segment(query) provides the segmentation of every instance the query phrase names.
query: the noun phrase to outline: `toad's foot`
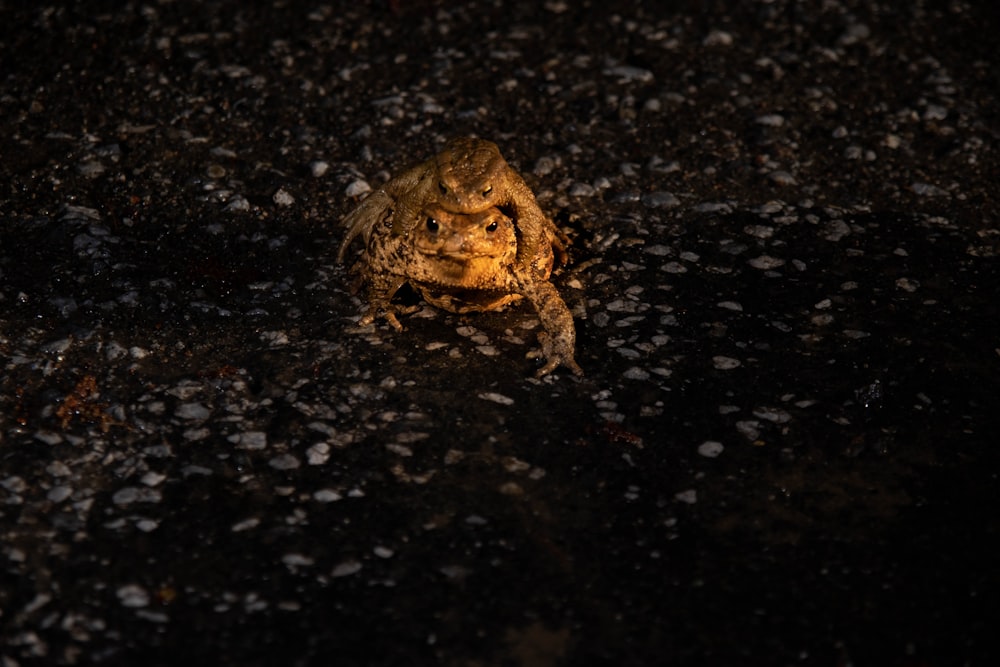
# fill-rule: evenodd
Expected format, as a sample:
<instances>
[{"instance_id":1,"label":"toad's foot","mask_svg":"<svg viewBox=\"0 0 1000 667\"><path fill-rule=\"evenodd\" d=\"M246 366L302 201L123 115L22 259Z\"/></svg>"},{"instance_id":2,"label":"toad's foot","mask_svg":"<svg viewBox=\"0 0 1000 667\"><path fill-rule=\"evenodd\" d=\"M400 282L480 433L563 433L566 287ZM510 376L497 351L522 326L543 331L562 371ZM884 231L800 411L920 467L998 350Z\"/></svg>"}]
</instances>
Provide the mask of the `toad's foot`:
<instances>
[{"instance_id":1,"label":"toad's foot","mask_svg":"<svg viewBox=\"0 0 1000 667\"><path fill-rule=\"evenodd\" d=\"M403 327L396 316L395 312L391 308L372 305L368 309L364 315L358 320L358 326L367 326L373 324L380 315L397 331L403 331Z\"/></svg>"},{"instance_id":2,"label":"toad's foot","mask_svg":"<svg viewBox=\"0 0 1000 667\"><path fill-rule=\"evenodd\" d=\"M572 340L560 335L553 336L543 331L537 335L542 349L529 352L528 357L533 358L545 357L546 361L545 365L537 371L535 377L540 378L552 372L561 365L572 371L575 376L582 377L584 372L574 359L574 345Z\"/></svg>"}]
</instances>

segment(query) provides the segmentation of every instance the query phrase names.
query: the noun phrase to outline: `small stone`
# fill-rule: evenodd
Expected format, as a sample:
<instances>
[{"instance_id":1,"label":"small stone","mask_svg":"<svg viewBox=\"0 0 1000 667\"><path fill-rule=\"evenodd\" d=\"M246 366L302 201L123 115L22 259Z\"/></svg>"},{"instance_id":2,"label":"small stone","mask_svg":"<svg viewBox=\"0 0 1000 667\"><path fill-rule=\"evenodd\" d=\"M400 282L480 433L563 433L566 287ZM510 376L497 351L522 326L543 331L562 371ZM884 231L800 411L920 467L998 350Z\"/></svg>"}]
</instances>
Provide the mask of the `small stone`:
<instances>
[{"instance_id":1,"label":"small stone","mask_svg":"<svg viewBox=\"0 0 1000 667\"><path fill-rule=\"evenodd\" d=\"M650 376L649 372L642 368L633 366L626 370L623 374L624 378L632 380L647 380Z\"/></svg>"},{"instance_id":2,"label":"small stone","mask_svg":"<svg viewBox=\"0 0 1000 667\"><path fill-rule=\"evenodd\" d=\"M293 205L295 202L295 198L283 187L277 190L273 196L272 199L277 206L285 207Z\"/></svg>"},{"instance_id":3,"label":"small stone","mask_svg":"<svg viewBox=\"0 0 1000 667\"><path fill-rule=\"evenodd\" d=\"M699 445L697 449L699 455L709 458L716 458L723 452L724 446L719 441L706 441Z\"/></svg>"},{"instance_id":4,"label":"small stone","mask_svg":"<svg viewBox=\"0 0 1000 667\"><path fill-rule=\"evenodd\" d=\"M307 461L309 465L321 465L327 462L330 456L330 445L324 441L313 445L307 450Z\"/></svg>"},{"instance_id":5,"label":"small stone","mask_svg":"<svg viewBox=\"0 0 1000 667\"><path fill-rule=\"evenodd\" d=\"M314 564L314 559L299 553L289 553L282 556L282 562L289 567L293 567L310 566Z\"/></svg>"},{"instance_id":6,"label":"small stone","mask_svg":"<svg viewBox=\"0 0 1000 667\"><path fill-rule=\"evenodd\" d=\"M736 422L736 430L749 440L756 440L760 434L760 423L755 420L745 420Z\"/></svg>"},{"instance_id":7,"label":"small stone","mask_svg":"<svg viewBox=\"0 0 1000 667\"><path fill-rule=\"evenodd\" d=\"M793 175L786 171L778 170L768 174L768 179L773 183L780 186L787 186L796 185L797 182Z\"/></svg>"},{"instance_id":8,"label":"small stone","mask_svg":"<svg viewBox=\"0 0 1000 667\"><path fill-rule=\"evenodd\" d=\"M47 494L47 499L54 503L60 503L70 497L73 491L72 487L64 485L56 486L50 489Z\"/></svg>"},{"instance_id":9,"label":"small stone","mask_svg":"<svg viewBox=\"0 0 1000 667\"><path fill-rule=\"evenodd\" d=\"M911 191L920 196L929 197L945 196L949 192L935 185L921 182L915 182L910 187Z\"/></svg>"},{"instance_id":10,"label":"small stone","mask_svg":"<svg viewBox=\"0 0 1000 667\"><path fill-rule=\"evenodd\" d=\"M179 405L174 415L182 419L193 420L202 420L206 419L210 416L211 412L207 407L200 403L193 402Z\"/></svg>"},{"instance_id":11,"label":"small stone","mask_svg":"<svg viewBox=\"0 0 1000 667\"><path fill-rule=\"evenodd\" d=\"M781 114L764 114L756 118L755 121L758 124L769 127L780 127L784 125L785 119Z\"/></svg>"},{"instance_id":12,"label":"small stone","mask_svg":"<svg viewBox=\"0 0 1000 667\"><path fill-rule=\"evenodd\" d=\"M273 458L268 462L271 467L277 470L290 470L299 468L301 464L298 458L291 454L283 454Z\"/></svg>"},{"instance_id":13,"label":"small stone","mask_svg":"<svg viewBox=\"0 0 1000 667\"><path fill-rule=\"evenodd\" d=\"M673 208L680 205L680 200L672 193L664 191L657 191L642 196L641 201L644 205L650 208Z\"/></svg>"},{"instance_id":14,"label":"small stone","mask_svg":"<svg viewBox=\"0 0 1000 667\"><path fill-rule=\"evenodd\" d=\"M786 262L785 260L767 255L762 255L758 257L748 260L749 265L754 268L764 270L769 270L783 266Z\"/></svg>"},{"instance_id":15,"label":"small stone","mask_svg":"<svg viewBox=\"0 0 1000 667\"><path fill-rule=\"evenodd\" d=\"M737 368L741 365L741 361L731 357L718 355L713 357L713 364L716 369L723 370L729 370Z\"/></svg>"},{"instance_id":16,"label":"small stone","mask_svg":"<svg viewBox=\"0 0 1000 667\"><path fill-rule=\"evenodd\" d=\"M321 489L313 493L313 497L316 501L324 503L334 502L342 499L342 495L333 489Z\"/></svg>"},{"instance_id":17,"label":"small stone","mask_svg":"<svg viewBox=\"0 0 1000 667\"><path fill-rule=\"evenodd\" d=\"M117 590L116 594L123 606L131 608L139 608L148 606L150 599L148 592L142 587L136 584L130 584L121 587Z\"/></svg>"},{"instance_id":18,"label":"small stone","mask_svg":"<svg viewBox=\"0 0 1000 667\"><path fill-rule=\"evenodd\" d=\"M714 46L729 46L733 44L733 37L731 33L718 29L714 29L703 39L703 45L711 47Z\"/></svg>"},{"instance_id":19,"label":"small stone","mask_svg":"<svg viewBox=\"0 0 1000 667\"><path fill-rule=\"evenodd\" d=\"M249 201L243 195L236 195L230 199L225 207L225 211L242 212L249 211L251 207Z\"/></svg>"},{"instance_id":20,"label":"small stone","mask_svg":"<svg viewBox=\"0 0 1000 667\"><path fill-rule=\"evenodd\" d=\"M349 560L341 563L335 566L330 575L335 578L343 577L352 575L360 571L363 567L361 563L355 560Z\"/></svg>"},{"instance_id":21,"label":"small stone","mask_svg":"<svg viewBox=\"0 0 1000 667\"><path fill-rule=\"evenodd\" d=\"M371 187L365 180L358 179L349 184L345 190L345 195L352 198L361 196L362 195L371 192Z\"/></svg>"},{"instance_id":22,"label":"small stone","mask_svg":"<svg viewBox=\"0 0 1000 667\"><path fill-rule=\"evenodd\" d=\"M478 394L479 398L497 403L503 405L510 405L514 404L514 399L499 393L493 392L486 392Z\"/></svg>"},{"instance_id":23,"label":"small stone","mask_svg":"<svg viewBox=\"0 0 1000 667\"><path fill-rule=\"evenodd\" d=\"M551 173L556 168L556 160L548 156L541 156L536 162L533 168L533 173L537 176L545 176Z\"/></svg>"},{"instance_id":24,"label":"small stone","mask_svg":"<svg viewBox=\"0 0 1000 667\"><path fill-rule=\"evenodd\" d=\"M605 75L616 77L621 82L631 82L648 83L654 81L654 76L652 72L646 69L632 66L617 66L608 68L602 71Z\"/></svg>"},{"instance_id":25,"label":"small stone","mask_svg":"<svg viewBox=\"0 0 1000 667\"><path fill-rule=\"evenodd\" d=\"M683 503L690 504L695 504L697 501L697 491L693 489L689 489L675 494L675 499Z\"/></svg>"}]
</instances>

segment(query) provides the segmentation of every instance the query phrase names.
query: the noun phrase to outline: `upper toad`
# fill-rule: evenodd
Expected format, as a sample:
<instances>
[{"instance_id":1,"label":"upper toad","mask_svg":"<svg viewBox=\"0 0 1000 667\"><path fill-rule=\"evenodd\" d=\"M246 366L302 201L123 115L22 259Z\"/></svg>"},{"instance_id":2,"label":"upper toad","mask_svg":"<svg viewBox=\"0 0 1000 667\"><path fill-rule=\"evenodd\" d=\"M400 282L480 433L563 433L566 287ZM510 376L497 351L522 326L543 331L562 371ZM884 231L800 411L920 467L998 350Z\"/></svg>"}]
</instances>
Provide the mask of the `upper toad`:
<instances>
[{"instance_id":1,"label":"upper toad","mask_svg":"<svg viewBox=\"0 0 1000 667\"><path fill-rule=\"evenodd\" d=\"M523 179L507 164L494 143L478 139L460 138L448 142L441 153L393 178L372 194L343 220L348 229L337 256L341 261L351 241L361 235L366 248L356 267L367 284L369 306L360 324L372 323L381 313L396 329L402 329L390 303L394 293L408 281L429 303L453 312L497 310L524 297L536 308L544 330L539 337L546 363L537 373L541 377L563 364L579 376L583 372L574 359L575 331L571 314L549 279L556 255L564 262L565 254L561 233L541 211Z\"/></svg>"}]
</instances>

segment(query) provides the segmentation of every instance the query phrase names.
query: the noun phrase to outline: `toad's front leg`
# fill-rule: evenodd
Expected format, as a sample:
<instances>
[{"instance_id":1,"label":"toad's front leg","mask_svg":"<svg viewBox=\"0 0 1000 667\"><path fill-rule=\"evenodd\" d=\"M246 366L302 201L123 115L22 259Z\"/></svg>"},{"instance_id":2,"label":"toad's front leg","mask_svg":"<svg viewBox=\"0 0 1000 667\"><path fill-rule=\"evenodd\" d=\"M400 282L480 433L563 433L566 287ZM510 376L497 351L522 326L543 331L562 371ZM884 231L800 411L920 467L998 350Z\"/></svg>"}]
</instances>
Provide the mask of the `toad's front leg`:
<instances>
[{"instance_id":1,"label":"toad's front leg","mask_svg":"<svg viewBox=\"0 0 1000 667\"><path fill-rule=\"evenodd\" d=\"M542 377L550 373L561 365L565 366L578 376L583 376L583 370L575 360L575 327L571 313L553 285L546 281L522 283L522 292L537 310L543 329L538 335L541 346L541 355L547 360L543 367L537 371L536 377Z\"/></svg>"},{"instance_id":2,"label":"toad's front leg","mask_svg":"<svg viewBox=\"0 0 1000 667\"><path fill-rule=\"evenodd\" d=\"M396 316L394 307L391 302L392 298L406 281L406 277L390 274L382 274L368 276L368 305L365 312L358 321L358 326L366 326L374 323L379 316L383 316L390 325L398 331L402 331L403 327Z\"/></svg>"}]
</instances>

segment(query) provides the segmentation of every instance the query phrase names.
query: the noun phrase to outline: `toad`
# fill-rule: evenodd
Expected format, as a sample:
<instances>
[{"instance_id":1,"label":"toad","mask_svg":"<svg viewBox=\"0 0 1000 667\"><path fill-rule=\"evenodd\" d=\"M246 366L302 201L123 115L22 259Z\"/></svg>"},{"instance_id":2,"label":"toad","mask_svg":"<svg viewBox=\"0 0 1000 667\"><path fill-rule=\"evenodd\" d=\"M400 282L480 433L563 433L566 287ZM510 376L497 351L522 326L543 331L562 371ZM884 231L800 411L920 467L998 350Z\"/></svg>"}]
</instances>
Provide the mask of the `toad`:
<instances>
[{"instance_id":1,"label":"toad","mask_svg":"<svg viewBox=\"0 0 1000 667\"><path fill-rule=\"evenodd\" d=\"M549 279L556 258L565 262L564 238L549 218L542 213L525 181L506 163L495 144L479 139L460 138L450 141L440 154L404 172L373 193L343 220L348 232L337 253L340 261L354 238L362 237L366 248L355 268L368 286L368 308L359 323L366 326L382 315L395 329L402 330L390 299L407 281L431 304L451 312L462 313L497 310L525 298L536 310L544 330L538 335L545 363L536 376L544 376L562 364L579 376L583 372L574 359L575 333L572 315Z\"/></svg>"}]
</instances>

